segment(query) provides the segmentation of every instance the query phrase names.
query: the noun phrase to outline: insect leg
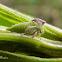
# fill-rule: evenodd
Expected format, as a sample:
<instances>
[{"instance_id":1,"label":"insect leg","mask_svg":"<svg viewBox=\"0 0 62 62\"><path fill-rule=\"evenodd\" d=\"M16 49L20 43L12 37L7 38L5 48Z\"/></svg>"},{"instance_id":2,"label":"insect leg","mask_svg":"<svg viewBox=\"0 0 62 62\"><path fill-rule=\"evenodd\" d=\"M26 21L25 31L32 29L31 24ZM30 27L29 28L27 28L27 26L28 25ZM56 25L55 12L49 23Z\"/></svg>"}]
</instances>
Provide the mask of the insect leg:
<instances>
[{"instance_id":1,"label":"insect leg","mask_svg":"<svg viewBox=\"0 0 62 62\"><path fill-rule=\"evenodd\" d=\"M32 37L32 38L36 36L37 36L37 32L35 32Z\"/></svg>"}]
</instances>

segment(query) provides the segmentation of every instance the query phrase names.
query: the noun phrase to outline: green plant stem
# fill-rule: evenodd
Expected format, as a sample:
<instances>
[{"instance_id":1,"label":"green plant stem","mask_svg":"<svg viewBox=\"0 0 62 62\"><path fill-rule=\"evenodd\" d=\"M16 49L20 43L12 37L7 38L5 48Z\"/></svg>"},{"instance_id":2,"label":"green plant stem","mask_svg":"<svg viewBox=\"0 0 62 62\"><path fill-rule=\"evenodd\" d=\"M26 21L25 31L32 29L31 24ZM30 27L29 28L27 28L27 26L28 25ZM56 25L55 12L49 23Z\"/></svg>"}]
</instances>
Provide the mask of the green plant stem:
<instances>
[{"instance_id":1,"label":"green plant stem","mask_svg":"<svg viewBox=\"0 0 62 62\"><path fill-rule=\"evenodd\" d=\"M58 40L62 41L62 38L58 36L58 35L44 27L44 34L41 36L52 40Z\"/></svg>"},{"instance_id":2,"label":"green plant stem","mask_svg":"<svg viewBox=\"0 0 62 62\"><path fill-rule=\"evenodd\" d=\"M45 41L47 40L42 40L42 37L41 40L39 38L35 37L36 38L31 38L31 36L21 35L23 34L11 33L7 34L9 33L0 33L0 40L4 40L10 42L10 41L15 42L17 42L21 44L19 45L23 45L28 48L32 51L41 51L39 52L44 53L51 56L56 57L57 56L58 57L62 57L62 44L61 46L62 43L61 41L58 45L58 43L56 44L49 42ZM1 44L3 44L5 42L3 41ZM55 42L55 41L54 40L54 42ZM58 41L57 40L57 42L58 42Z\"/></svg>"},{"instance_id":3,"label":"green plant stem","mask_svg":"<svg viewBox=\"0 0 62 62\"><path fill-rule=\"evenodd\" d=\"M4 26L0 26L0 33L10 33L10 31L5 30L8 28Z\"/></svg>"},{"instance_id":4,"label":"green plant stem","mask_svg":"<svg viewBox=\"0 0 62 62\"><path fill-rule=\"evenodd\" d=\"M0 40L0 50L3 50L13 52L17 52L22 53L20 52L25 53L26 53L30 55L42 57L46 57L44 58L48 57L50 57L40 52L32 51L28 51L30 50L26 48L26 47L22 45L21 46L19 42L15 42L3 40ZM1 26L0 27L0 33L8 33L8 34L12 32L6 30L7 27ZM2 42L3 42L3 43L2 44Z\"/></svg>"},{"instance_id":5,"label":"green plant stem","mask_svg":"<svg viewBox=\"0 0 62 62\"><path fill-rule=\"evenodd\" d=\"M45 54L38 51L31 50L31 48L27 47L27 46L20 43L21 42L16 42L10 41L0 40L0 50L8 51L11 52L16 53L20 53L29 55L39 57L46 58L51 56Z\"/></svg>"},{"instance_id":6,"label":"green plant stem","mask_svg":"<svg viewBox=\"0 0 62 62\"><path fill-rule=\"evenodd\" d=\"M33 19L35 18L31 17L19 12L7 7L1 4L0 5L0 20L4 21L3 20L3 18L5 22L5 26L10 26L16 24L20 22L28 22L32 20ZM45 30L46 35L47 33L46 39L48 35L48 37L52 36L52 39L55 39L56 37L56 40L62 40L62 30L58 28L53 26L46 23L44 26L46 27ZM0 23L2 25L3 25L3 21L2 23ZM9 25L6 24L10 23ZM47 30L48 28L48 32ZM13 22L11 22L11 21L12 21ZM6 22L7 22L8 23L6 23ZM47 28L47 29L46 30L46 28Z\"/></svg>"},{"instance_id":7,"label":"green plant stem","mask_svg":"<svg viewBox=\"0 0 62 62\"><path fill-rule=\"evenodd\" d=\"M13 53L5 51L0 50L0 56L5 57L8 59L2 60L0 59L1 62L10 62L8 61L14 62L12 61L17 62L62 62L62 58L41 58L32 56L28 56L23 54L24 55L21 54Z\"/></svg>"},{"instance_id":8,"label":"green plant stem","mask_svg":"<svg viewBox=\"0 0 62 62\"><path fill-rule=\"evenodd\" d=\"M62 30L56 27L46 23L44 26L50 31L56 35L58 39L59 37L61 41L62 39Z\"/></svg>"},{"instance_id":9,"label":"green plant stem","mask_svg":"<svg viewBox=\"0 0 62 62\"><path fill-rule=\"evenodd\" d=\"M16 10L11 9L1 4L0 4L0 17L3 18L6 20L14 24L20 23L19 22L25 22L29 20L31 20L27 18L27 15L26 16L23 14L17 11L15 11ZM28 17L29 17L29 16ZM31 17L30 18L31 18ZM12 20L13 20L13 21ZM11 21L12 21L12 22Z\"/></svg>"}]
</instances>

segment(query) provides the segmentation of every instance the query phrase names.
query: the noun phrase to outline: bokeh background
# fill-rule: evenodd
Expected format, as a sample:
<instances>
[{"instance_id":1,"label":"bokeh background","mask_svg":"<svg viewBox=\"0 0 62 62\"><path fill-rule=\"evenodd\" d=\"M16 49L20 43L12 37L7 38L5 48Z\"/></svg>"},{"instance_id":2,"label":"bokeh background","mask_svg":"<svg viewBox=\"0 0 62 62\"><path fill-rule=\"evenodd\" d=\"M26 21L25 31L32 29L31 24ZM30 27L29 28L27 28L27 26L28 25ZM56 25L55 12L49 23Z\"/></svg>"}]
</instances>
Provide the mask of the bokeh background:
<instances>
[{"instance_id":1,"label":"bokeh background","mask_svg":"<svg viewBox=\"0 0 62 62\"><path fill-rule=\"evenodd\" d=\"M0 0L0 4L1 3L7 6L12 8L21 12L29 15L35 17L40 18L47 21L47 23L51 24L58 27L62 29L62 0Z\"/></svg>"}]
</instances>

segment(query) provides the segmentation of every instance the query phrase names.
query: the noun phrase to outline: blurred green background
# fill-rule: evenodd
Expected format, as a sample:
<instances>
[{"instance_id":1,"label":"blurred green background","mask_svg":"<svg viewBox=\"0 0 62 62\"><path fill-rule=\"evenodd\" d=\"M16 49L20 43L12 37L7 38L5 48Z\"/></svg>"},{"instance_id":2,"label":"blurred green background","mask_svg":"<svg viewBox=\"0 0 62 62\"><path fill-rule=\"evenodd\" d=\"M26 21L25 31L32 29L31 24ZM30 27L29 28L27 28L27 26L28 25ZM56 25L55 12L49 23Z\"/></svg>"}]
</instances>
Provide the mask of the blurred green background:
<instances>
[{"instance_id":1,"label":"blurred green background","mask_svg":"<svg viewBox=\"0 0 62 62\"><path fill-rule=\"evenodd\" d=\"M62 28L62 0L0 0L0 4L1 3L7 6L12 8L21 12L29 15L34 17L41 18L47 21L47 23L51 24L60 28Z\"/></svg>"}]
</instances>

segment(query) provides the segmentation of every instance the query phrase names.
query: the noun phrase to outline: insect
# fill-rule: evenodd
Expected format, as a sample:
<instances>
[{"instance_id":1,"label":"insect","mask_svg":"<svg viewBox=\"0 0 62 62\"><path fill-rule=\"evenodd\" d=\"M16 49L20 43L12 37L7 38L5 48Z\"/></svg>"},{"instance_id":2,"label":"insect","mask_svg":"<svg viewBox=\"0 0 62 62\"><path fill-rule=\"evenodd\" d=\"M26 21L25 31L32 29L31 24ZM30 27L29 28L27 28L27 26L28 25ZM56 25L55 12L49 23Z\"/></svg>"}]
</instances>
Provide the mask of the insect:
<instances>
[{"instance_id":1,"label":"insect","mask_svg":"<svg viewBox=\"0 0 62 62\"><path fill-rule=\"evenodd\" d=\"M32 35L32 38L36 36L42 36L40 35L44 33L44 29L43 26L45 23L45 21L41 19L37 18L35 18L29 22L23 22L16 24L11 27L10 27L6 29L12 32L22 33L26 35Z\"/></svg>"},{"instance_id":2,"label":"insect","mask_svg":"<svg viewBox=\"0 0 62 62\"><path fill-rule=\"evenodd\" d=\"M36 36L41 36L42 33L44 33L43 25L46 23L44 20L37 18L34 19L30 22L35 23L37 24L33 26L28 26L25 30L25 34L28 35L32 35L32 38Z\"/></svg>"}]
</instances>

